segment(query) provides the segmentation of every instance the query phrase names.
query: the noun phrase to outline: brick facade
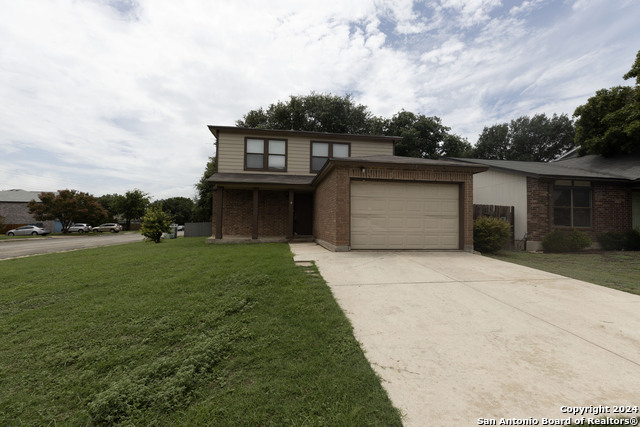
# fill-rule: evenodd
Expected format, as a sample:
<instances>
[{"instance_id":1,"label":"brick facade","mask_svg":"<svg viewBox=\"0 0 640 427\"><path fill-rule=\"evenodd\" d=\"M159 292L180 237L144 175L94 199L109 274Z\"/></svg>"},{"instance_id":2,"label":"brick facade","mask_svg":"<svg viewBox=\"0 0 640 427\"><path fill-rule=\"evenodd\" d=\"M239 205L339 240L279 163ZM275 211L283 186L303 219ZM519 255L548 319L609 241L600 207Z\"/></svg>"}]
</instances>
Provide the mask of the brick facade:
<instances>
[{"instance_id":1,"label":"brick facade","mask_svg":"<svg viewBox=\"0 0 640 427\"><path fill-rule=\"evenodd\" d=\"M413 182L447 182L460 184L462 189L461 219L461 226L460 231L464 249L471 250L473 243L473 174L467 170L452 168L430 168L408 165L390 167L370 165L364 168L349 166L337 166L318 184L315 195L314 212L314 236L319 239L337 248L347 248L350 244L350 184L352 179L387 180Z\"/></svg>"},{"instance_id":2,"label":"brick facade","mask_svg":"<svg viewBox=\"0 0 640 427\"><path fill-rule=\"evenodd\" d=\"M542 241L545 235L549 233L550 229L550 224L553 224L553 210L551 209L552 181L549 180L527 177L527 232L529 240L538 241Z\"/></svg>"},{"instance_id":3,"label":"brick facade","mask_svg":"<svg viewBox=\"0 0 640 427\"><path fill-rule=\"evenodd\" d=\"M338 189L337 183L339 173L332 173L321 182L317 187L314 196L313 234L316 238L332 244L336 246L337 240L337 227L334 225L337 223L338 207L337 201ZM345 209L343 204L342 209Z\"/></svg>"},{"instance_id":4,"label":"brick facade","mask_svg":"<svg viewBox=\"0 0 640 427\"><path fill-rule=\"evenodd\" d=\"M223 194L222 213L222 236L251 236L253 231L253 190L235 189L222 189ZM258 235L262 237L286 236L288 227L288 191L258 190ZM212 235L216 236L218 210L216 204L217 197L214 196L214 201L212 221Z\"/></svg>"},{"instance_id":5,"label":"brick facade","mask_svg":"<svg viewBox=\"0 0 640 427\"><path fill-rule=\"evenodd\" d=\"M592 217L593 231L597 234L605 233L610 231L623 232L630 230L632 227L632 191L631 187L620 184L600 183L593 183L593 204Z\"/></svg>"},{"instance_id":6,"label":"brick facade","mask_svg":"<svg viewBox=\"0 0 640 427\"><path fill-rule=\"evenodd\" d=\"M349 250L351 235L351 181L356 179L416 182L442 182L458 184L460 189L460 243L461 249L471 250L473 246L473 173L467 168L458 168L454 166L430 166L408 164L396 165L367 164L366 168L347 164L335 164L315 185L313 208L313 235L317 240L336 250ZM241 237L245 239L251 239L254 229L254 190L220 188L214 191L212 225L212 235L217 236L220 207L222 215L222 239ZM289 190L271 190L259 189L258 194L258 239L270 237L284 237L289 235L292 228L292 215L290 209Z\"/></svg>"},{"instance_id":7,"label":"brick facade","mask_svg":"<svg viewBox=\"0 0 640 427\"><path fill-rule=\"evenodd\" d=\"M593 241L597 241L597 236L603 233L611 231L622 232L630 230L632 226L632 190L630 186L617 183L592 182L592 205L591 228L576 228L591 237ZM548 179L527 177L527 229L529 241L541 242L548 233L557 228L562 229L569 229L565 227L554 227L553 198L553 180Z\"/></svg>"}]
</instances>

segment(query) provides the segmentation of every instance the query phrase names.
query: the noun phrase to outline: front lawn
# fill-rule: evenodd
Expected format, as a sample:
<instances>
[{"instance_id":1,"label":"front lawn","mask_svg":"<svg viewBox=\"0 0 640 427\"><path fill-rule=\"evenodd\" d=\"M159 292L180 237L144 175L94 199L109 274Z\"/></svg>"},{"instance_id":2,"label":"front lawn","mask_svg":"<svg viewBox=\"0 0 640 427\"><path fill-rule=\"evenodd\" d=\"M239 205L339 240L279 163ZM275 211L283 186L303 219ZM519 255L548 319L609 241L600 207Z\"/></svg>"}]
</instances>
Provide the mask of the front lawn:
<instances>
[{"instance_id":1,"label":"front lawn","mask_svg":"<svg viewBox=\"0 0 640 427\"><path fill-rule=\"evenodd\" d=\"M352 329L322 278L294 265L288 245L205 245L202 238L184 238L157 243L137 243L3 261L0 265L0 425L84 425L99 424L178 425L401 425L400 419L353 336Z\"/></svg>"},{"instance_id":2,"label":"front lawn","mask_svg":"<svg viewBox=\"0 0 640 427\"><path fill-rule=\"evenodd\" d=\"M618 251L596 252L586 252L566 254L538 253L506 251L491 256L498 259L558 274L580 280L640 295L640 252L624 252Z\"/></svg>"},{"instance_id":3,"label":"front lawn","mask_svg":"<svg viewBox=\"0 0 640 427\"><path fill-rule=\"evenodd\" d=\"M42 238L50 236L51 236L51 234L45 235L47 236L40 235L34 236L30 235L10 236L9 236L5 234L0 234L0 240L16 240L21 239Z\"/></svg>"}]
</instances>

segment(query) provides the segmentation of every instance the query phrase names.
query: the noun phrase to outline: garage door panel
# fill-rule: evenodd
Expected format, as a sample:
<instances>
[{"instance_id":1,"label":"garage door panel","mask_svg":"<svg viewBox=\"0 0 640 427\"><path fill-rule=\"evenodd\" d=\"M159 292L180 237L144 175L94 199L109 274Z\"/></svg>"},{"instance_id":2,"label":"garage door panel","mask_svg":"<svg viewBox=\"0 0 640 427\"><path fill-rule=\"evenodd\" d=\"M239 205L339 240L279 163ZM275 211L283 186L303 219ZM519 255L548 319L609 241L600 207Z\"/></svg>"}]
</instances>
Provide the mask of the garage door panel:
<instances>
[{"instance_id":1,"label":"garage door panel","mask_svg":"<svg viewBox=\"0 0 640 427\"><path fill-rule=\"evenodd\" d=\"M459 249L459 192L457 184L378 182L374 181L360 182L355 181L351 186L351 248L356 249Z\"/></svg>"}]
</instances>

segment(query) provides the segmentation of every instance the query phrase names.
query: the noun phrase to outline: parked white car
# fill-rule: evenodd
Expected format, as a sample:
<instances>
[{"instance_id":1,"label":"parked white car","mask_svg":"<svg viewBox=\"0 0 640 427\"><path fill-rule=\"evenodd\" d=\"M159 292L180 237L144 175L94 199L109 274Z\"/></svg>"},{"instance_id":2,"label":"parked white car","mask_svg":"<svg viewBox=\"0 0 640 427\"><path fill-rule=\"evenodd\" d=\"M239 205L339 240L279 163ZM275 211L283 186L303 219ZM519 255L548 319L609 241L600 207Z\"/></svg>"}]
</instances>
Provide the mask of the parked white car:
<instances>
[{"instance_id":1,"label":"parked white car","mask_svg":"<svg viewBox=\"0 0 640 427\"><path fill-rule=\"evenodd\" d=\"M33 225L26 225L18 228L9 230L6 234L9 236L30 235L46 235L51 233L51 231L45 228L40 227Z\"/></svg>"},{"instance_id":2,"label":"parked white car","mask_svg":"<svg viewBox=\"0 0 640 427\"><path fill-rule=\"evenodd\" d=\"M87 232L91 232L92 228L89 224L81 223L76 223L69 227L68 231L69 233L76 232L80 233L81 234Z\"/></svg>"},{"instance_id":3,"label":"parked white car","mask_svg":"<svg viewBox=\"0 0 640 427\"><path fill-rule=\"evenodd\" d=\"M92 231L95 233L102 232L106 232L117 233L122 230L122 228L119 224L115 223L105 223L93 228Z\"/></svg>"}]
</instances>

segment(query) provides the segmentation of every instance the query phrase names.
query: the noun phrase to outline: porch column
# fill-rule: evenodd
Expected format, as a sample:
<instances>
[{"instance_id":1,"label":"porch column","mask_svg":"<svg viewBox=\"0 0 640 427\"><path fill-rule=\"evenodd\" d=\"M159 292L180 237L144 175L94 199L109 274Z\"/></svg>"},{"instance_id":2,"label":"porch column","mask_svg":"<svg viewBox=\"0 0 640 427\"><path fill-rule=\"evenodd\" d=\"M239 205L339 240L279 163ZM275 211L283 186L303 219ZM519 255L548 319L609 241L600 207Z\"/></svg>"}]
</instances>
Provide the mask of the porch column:
<instances>
[{"instance_id":1,"label":"porch column","mask_svg":"<svg viewBox=\"0 0 640 427\"><path fill-rule=\"evenodd\" d=\"M293 238L294 234L294 191L290 189L288 192L288 219L289 219L288 223L288 227L287 238L289 239Z\"/></svg>"},{"instance_id":2,"label":"porch column","mask_svg":"<svg viewBox=\"0 0 640 427\"><path fill-rule=\"evenodd\" d=\"M459 195L458 193L459 201L459 249L464 251L465 247L465 243L468 238L468 231L466 226L468 221L465 215L465 208L467 204L467 200L465 197L465 183L459 183Z\"/></svg>"},{"instance_id":3,"label":"porch column","mask_svg":"<svg viewBox=\"0 0 640 427\"><path fill-rule=\"evenodd\" d=\"M222 233L223 217L223 192L224 188L218 186L215 192L216 214L216 230L215 239L222 239L223 235Z\"/></svg>"},{"instance_id":4,"label":"porch column","mask_svg":"<svg viewBox=\"0 0 640 427\"><path fill-rule=\"evenodd\" d=\"M259 200L258 195L259 197L259 189L254 187L253 192L253 220L252 235L252 239L258 239L258 216Z\"/></svg>"}]
</instances>

